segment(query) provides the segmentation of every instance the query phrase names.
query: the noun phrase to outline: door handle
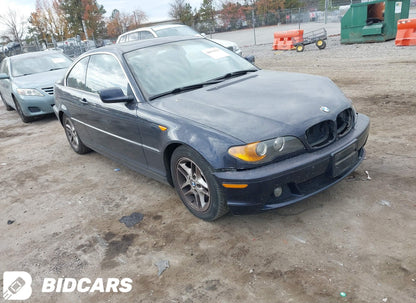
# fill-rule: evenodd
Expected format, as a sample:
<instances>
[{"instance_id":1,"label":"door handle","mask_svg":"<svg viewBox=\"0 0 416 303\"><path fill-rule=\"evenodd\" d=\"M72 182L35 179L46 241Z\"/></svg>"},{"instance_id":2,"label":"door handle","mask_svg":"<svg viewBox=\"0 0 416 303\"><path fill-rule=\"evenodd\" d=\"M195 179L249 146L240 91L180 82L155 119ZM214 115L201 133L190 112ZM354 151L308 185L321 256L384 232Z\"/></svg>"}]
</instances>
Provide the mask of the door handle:
<instances>
[{"instance_id":1,"label":"door handle","mask_svg":"<svg viewBox=\"0 0 416 303\"><path fill-rule=\"evenodd\" d=\"M88 102L86 98L82 98L80 102L84 104L88 104Z\"/></svg>"}]
</instances>

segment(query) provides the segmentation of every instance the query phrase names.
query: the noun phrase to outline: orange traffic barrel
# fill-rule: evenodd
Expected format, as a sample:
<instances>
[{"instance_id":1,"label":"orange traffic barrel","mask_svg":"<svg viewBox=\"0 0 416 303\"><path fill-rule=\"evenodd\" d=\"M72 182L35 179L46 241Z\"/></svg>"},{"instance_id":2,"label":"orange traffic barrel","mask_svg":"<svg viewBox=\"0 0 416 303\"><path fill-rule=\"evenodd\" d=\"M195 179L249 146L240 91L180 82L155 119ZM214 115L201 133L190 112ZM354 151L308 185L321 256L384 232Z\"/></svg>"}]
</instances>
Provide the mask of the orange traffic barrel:
<instances>
[{"instance_id":1,"label":"orange traffic barrel","mask_svg":"<svg viewBox=\"0 0 416 303\"><path fill-rule=\"evenodd\" d=\"M398 20L396 37L395 44L395 45L400 46L407 46L416 45L416 18L414 19L402 19Z\"/></svg>"},{"instance_id":2,"label":"orange traffic barrel","mask_svg":"<svg viewBox=\"0 0 416 303\"><path fill-rule=\"evenodd\" d=\"M294 48L294 44L303 41L303 34L304 30L289 30L291 31L274 32L274 37L273 50L289 50Z\"/></svg>"}]
</instances>

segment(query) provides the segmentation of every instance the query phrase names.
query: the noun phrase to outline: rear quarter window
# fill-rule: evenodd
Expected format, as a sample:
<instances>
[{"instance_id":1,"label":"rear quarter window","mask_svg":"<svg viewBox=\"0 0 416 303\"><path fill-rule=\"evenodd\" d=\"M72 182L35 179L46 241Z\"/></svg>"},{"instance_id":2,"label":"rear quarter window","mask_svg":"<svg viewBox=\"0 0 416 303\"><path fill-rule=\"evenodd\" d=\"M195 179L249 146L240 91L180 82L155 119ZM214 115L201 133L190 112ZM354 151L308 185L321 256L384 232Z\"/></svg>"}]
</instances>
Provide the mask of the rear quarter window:
<instances>
[{"instance_id":1,"label":"rear quarter window","mask_svg":"<svg viewBox=\"0 0 416 303\"><path fill-rule=\"evenodd\" d=\"M141 34L140 39L150 39L154 38L153 34L151 32L147 31L142 31Z\"/></svg>"}]
</instances>

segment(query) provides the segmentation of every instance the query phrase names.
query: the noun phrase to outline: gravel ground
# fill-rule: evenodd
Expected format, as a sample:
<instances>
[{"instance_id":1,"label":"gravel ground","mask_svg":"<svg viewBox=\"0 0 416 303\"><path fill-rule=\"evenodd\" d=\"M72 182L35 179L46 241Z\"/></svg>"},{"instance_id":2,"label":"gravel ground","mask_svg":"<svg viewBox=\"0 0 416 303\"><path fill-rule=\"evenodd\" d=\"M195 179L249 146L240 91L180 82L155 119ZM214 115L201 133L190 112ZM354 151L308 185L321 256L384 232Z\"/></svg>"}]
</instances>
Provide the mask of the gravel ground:
<instances>
[{"instance_id":1,"label":"gravel ground","mask_svg":"<svg viewBox=\"0 0 416 303\"><path fill-rule=\"evenodd\" d=\"M4 270L25 270L33 277L33 294L29 302L302 302L373 302L408 303L416 301L416 176L416 89L414 73L416 69L416 47L395 47L394 42L360 45L339 45L339 37L330 37L326 49L320 51L313 45L307 46L304 53L272 51L271 43L244 47L244 54L255 54L258 67L276 70L310 73L330 77L354 103L358 111L370 116L372 123L366 158L360 167L343 182L303 202L271 212L252 216L226 216L213 223L200 221L187 212L172 188L142 176L96 153L81 156L74 153L68 145L62 128L53 116L28 124L23 124L14 112L6 112L4 106L0 104L0 234L0 267ZM45 277L100 278L131 278L133 289L128 293L40 293L41 285ZM134 212L143 213L143 221L129 229L118 220ZM169 268L159 276L156 264L169 260Z\"/></svg>"}]
</instances>

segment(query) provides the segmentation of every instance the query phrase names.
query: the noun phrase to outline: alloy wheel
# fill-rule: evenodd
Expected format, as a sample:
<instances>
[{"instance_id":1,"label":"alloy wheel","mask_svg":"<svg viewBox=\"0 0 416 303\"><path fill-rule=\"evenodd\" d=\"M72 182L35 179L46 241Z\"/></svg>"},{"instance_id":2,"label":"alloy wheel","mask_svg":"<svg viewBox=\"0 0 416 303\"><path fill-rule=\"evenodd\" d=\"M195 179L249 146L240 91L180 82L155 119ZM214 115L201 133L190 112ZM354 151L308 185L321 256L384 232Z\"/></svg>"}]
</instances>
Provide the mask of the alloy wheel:
<instances>
[{"instance_id":1,"label":"alloy wheel","mask_svg":"<svg viewBox=\"0 0 416 303\"><path fill-rule=\"evenodd\" d=\"M68 140L72 147L76 150L79 148L79 140L78 135L74 126L71 120L70 119L66 119L65 122L65 130Z\"/></svg>"},{"instance_id":2,"label":"alloy wheel","mask_svg":"<svg viewBox=\"0 0 416 303\"><path fill-rule=\"evenodd\" d=\"M211 202L210 195L210 191L208 183L202 171L195 162L194 162L188 158L184 157L177 161L176 167L176 171L178 183L185 203L190 207L197 211L202 212L206 211L209 207Z\"/></svg>"}]
</instances>

